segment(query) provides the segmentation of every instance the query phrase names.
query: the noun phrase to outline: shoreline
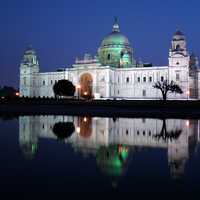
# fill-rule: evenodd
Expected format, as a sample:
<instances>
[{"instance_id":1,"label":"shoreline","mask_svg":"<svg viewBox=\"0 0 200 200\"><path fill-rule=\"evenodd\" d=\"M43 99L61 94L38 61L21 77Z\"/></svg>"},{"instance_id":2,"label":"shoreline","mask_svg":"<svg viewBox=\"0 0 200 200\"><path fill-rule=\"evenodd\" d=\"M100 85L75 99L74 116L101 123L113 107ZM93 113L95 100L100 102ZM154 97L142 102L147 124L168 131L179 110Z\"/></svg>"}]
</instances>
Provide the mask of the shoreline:
<instances>
[{"instance_id":1,"label":"shoreline","mask_svg":"<svg viewBox=\"0 0 200 200\"><path fill-rule=\"evenodd\" d=\"M90 101L80 100L58 99L26 99L18 98L20 99L0 100L0 115L15 115L19 116L24 115L62 115L83 116L106 117L132 117L136 118L140 117L149 118L172 118L191 119L195 119L200 118L200 101L171 101L164 102L160 100L94 100Z\"/></svg>"}]
</instances>

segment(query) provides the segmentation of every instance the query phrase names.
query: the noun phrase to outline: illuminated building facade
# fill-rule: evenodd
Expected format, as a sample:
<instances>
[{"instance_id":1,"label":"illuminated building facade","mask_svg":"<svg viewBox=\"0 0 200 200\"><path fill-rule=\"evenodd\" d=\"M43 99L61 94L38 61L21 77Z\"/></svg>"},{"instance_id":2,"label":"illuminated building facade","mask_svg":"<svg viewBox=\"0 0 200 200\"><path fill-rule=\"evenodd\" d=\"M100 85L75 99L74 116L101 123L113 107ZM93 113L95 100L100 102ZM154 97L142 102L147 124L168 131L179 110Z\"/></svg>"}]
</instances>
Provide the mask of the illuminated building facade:
<instances>
[{"instance_id":1,"label":"illuminated building facade","mask_svg":"<svg viewBox=\"0 0 200 200\"><path fill-rule=\"evenodd\" d=\"M36 52L32 48L28 48L25 52L20 67L20 95L30 97L54 97L53 86L58 80L65 79L69 80L76 86L77 90L75 95L83 97L87 95L96 98L114 98L137 99L161 99L161 92L152 87L155 82L167 80L176 82L180 86L183 91L183 94L170 94L168 98L175 99L186 99L191 98L196 99L200 99L200 73L198 59L194 54L190 55L188 52L186 44L186 37L181 31L177 31L173 36L170 51L169 49L168 65L164 66L156 66L136 61L134 57L134 51L127 37L121 33L119 24L116 18L112 30L112 32L103 39L97 53L97 56L93 57L86 53L83 59L76 59L75 64L69 67L52 72L40 72L40 68Z\"/></svg>"}]
</instances>

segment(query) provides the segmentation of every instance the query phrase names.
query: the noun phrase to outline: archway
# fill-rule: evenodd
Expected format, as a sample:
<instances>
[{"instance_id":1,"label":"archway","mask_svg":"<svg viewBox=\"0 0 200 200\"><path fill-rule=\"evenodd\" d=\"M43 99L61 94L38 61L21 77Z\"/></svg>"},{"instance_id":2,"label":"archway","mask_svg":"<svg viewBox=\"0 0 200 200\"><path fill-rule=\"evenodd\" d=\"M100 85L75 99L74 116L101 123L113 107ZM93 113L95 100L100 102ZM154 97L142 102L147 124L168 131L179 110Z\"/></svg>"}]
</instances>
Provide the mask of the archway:
<instances>
[{"instance_id":1,"label":"archway","mask_svg":"<svg viewBox=\"0 0 200 200\"><path fill-rule=\"evenodd\" d=\"M80 83L81 87L80 92L80 96L84 98L91 98L92 96L92 86L93 80L91 74L87 73L83 74L80 78Z\"/></svg>"}]
</instances>

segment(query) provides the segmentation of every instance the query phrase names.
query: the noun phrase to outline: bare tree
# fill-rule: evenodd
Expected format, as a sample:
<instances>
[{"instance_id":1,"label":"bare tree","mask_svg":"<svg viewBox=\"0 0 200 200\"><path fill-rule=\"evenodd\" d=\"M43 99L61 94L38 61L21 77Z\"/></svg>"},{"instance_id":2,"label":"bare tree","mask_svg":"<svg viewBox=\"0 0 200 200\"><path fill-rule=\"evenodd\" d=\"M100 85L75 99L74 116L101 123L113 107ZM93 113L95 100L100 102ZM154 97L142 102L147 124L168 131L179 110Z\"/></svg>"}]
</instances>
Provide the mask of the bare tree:
<instances>
[{"instance_id":1,"label":"bare tree","mask_svg":"<svg viewBox=\"0 0 200 200\"><path fill-rule=\"evenodd\" d=\"M178 85L173 81L172 80L169 84L168 80L165 80L162 82L159 81L154 84L153 87L160 90L162 94L163 100L166 101L167 99L167 95L169 92L173 93L177 93L182 94L183 92L179 85Z\"/></svg>"}]
</instances>

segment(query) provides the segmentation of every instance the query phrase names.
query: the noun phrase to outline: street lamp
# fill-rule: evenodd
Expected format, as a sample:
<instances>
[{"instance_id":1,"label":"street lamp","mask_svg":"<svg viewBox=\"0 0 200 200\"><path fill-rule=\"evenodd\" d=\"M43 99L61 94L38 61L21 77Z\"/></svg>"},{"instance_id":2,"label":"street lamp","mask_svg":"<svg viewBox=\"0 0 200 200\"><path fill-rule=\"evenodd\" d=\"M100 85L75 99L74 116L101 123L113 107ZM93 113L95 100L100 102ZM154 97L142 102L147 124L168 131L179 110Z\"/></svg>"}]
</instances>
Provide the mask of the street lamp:
<instances>
[{"instance_id":1,"label":"street lamp","mask_svg":"<svg viewBox=\"0 0 200 200\"><path fill-rule=\"evenodd\" d=\"M21 93L17 92L14 94L18 97L21 95L19 94Z\"/></svg>"},{"instance_id":2,"label":"street lamp","mask_svg":"<svg viewBox=\"0 0 200 200\"><path fill-rule=\"evenodd\" d=\"M80 94L81 85L80 84L76 86L78 94L78 100L80 95L79 92Z\"/></svg>"}]
</instances>

